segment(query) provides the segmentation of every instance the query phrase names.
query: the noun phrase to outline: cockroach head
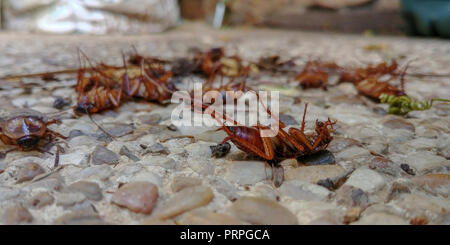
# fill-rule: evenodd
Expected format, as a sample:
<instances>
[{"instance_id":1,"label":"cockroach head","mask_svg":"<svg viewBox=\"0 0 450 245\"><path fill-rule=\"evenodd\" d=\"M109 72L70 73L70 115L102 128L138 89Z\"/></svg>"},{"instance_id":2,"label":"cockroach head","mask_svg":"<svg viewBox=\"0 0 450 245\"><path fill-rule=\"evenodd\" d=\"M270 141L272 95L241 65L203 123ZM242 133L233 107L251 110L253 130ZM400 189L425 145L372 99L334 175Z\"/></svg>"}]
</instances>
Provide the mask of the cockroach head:
<instances>
[{"instance_id":1,"label":"cockroach head","mask_svg":"<svg viewBox=\"0 0 450 245\"><path fill-rule=\"evenodd\" d=\"M28 136L24 136L18 139L17 140L17 144L25 149L32 149L39 143L40 139L38 136L30 135L26 135Z\"/></svg>"},{"instance_id":2,"label":"cockroach head","mask_svg":"<svg viewBox=\"0 0 450 245\"><path fill-rule=\"evenodd\" d=\"M95 107L92 103L82 102L83 103L78 103L74 108L74 113L78 116L79 116L90 113L93 108Z\"/></svg>"}]
</instances>

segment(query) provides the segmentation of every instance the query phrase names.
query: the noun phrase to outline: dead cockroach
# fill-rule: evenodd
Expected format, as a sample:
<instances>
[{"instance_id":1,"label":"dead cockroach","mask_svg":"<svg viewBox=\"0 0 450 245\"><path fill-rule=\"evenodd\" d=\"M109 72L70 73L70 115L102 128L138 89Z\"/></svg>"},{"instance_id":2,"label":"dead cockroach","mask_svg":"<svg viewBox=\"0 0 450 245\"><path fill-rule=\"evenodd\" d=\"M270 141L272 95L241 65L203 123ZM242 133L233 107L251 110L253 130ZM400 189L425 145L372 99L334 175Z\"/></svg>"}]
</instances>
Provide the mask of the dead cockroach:
<instances>
[{"instance_id":1,"label":"dead cockroach","mask_svg":"<svg viewBox=\"0 0 450 245\"><path fill-rule=\"evenodd\" d=\"M242 68L241 59L237 56L233 56L229 57L225 56L224 48L220 47L221 48L213 48L205 52L197 51L193 60L193 63L196 64L196 69L193 71L202 74L208 77L209 81L214 81L217 74L225 76L235 76L240 73Z\"/></svg>"},{"instance_id":2,"label":"dead cockroach","mask_svg":"<svg viewBox=\"0 0 450 245\"><path fill-rule=\"evenodd\" d=\"M222 144L230 140L241 150L252 155L259 157L267 161L278 171L283 168L279 164L282 160L290 158L296 158L307 155L310 155L326 148L333 139L331 132L335 123L329 120L324 122L316 121L316 124L314 133L306 134L304 132L306 111L307 111L307 105L306 103L303 117L301 129L293 128L289 128L288 133L283 129L285 126L282 122L276 119L279 123L279 129L278 134L274 137L262 137L259 131L270 128L264 126L258 125L250 127L246 126L227 126L223 124L219 130L224 130L228 136L223 140ZM274 183L278 188L282 183L282 179L274 179ZM271 115L270 111L267 108L267 112ZM283 174L277 174L277 176L283 176Z\"/></svg>"},{"instance_id":3,"label":"dead cockroach","mask_svg":"<svg viewBox=\"0 0 450 245\"><path fill-rule=\"evenodd\" d=\"M385 75L390 75L395 78L398 74L397 70L398 68L398 64L394 59L389 65L385 62L381 63L376 66L370 65L365 68L359 68L352 70L346 69L346 71L342 72L339 79L339 83L344 82L350 82L356 85L360 82L368 78L378 78Z\"/></svg>"},{"instance_id":4,"label":"dead cockroach","mask_svg":"<svg viewBox=\"0 0 450 245\"><path fill-rule=\"evenodd\" d=\"M278 56L270 56L266 57L261 57L256 65L259 69L274 72L289 72L293 70L289 69L293 67L296 65L294 61L297 58L292 58L288 60L284 61L280 61L280 57Z\"/></svg>"},{"instance_id":5,"label":"dead cockroach","mask_svg":"<svg viewBox=\"0 0 450 245\"><path fill-rule=\"evenodd\" d=\"M330 63L315 61L310 61L306 63L306 64L303 70L295 79L300 82L300 84L303 89L312 88L321 88L326 90L328 83L329 73L340 70L341 69L338 65L334 63Z\"/></svg>"},{"instance_id":6,"label":"dead cockroach","mask_svg":"<svg viewBox=\"0 0 450 245\"><path fill-rule=\"evenodd\" d=\"M122 102L135 98L139 98L154 102L165 103L169 100L171 95L176 89L174 84L171 80L173 74L162 69L145 66L145 59L141 59L141 66L137 75L130 77L127 65L124 57L124 66L120 69L103 65L103 70L101 67L95 69L91 68L90 75L86 77L83 69L79 70L77 84L75 88L78 94L78 102L74 109L76 114L82 114L87 113L91 114L119 107Z\"/></svg>"},{"instance_id":7,"label":"dead cockroach","mask_svg":"<svg viewBox=\"0 0 450 245\"><path fill-rule=\"evenodd\" d=\"M29 109L18 109L10 114L6 119L0 122L0 140L5 144L15 146L15 148L7 151L7 153L17 150L26 151L36 150L42 153L50 153L40 147L42 147L41 141L46 141L50 143L56 138L67 139L67 137L49 129L48 126L52 124L60 124L62 121L55 119L49 121L45 115L37 111ZM59 154L61 150L61 146L57 145L56 155L54 167L57 167L59 160Z\"/></svg>"},{"instance_id":8,"label":"dead cockroach","mask_svg":"<svg viewBox=\"0 0 450 245\"><path fill-rule=\"evenodd\" d=\"M394 60L391 65L387 65L386 63L382 63L376 66L377 67L369 66L364 69L358 69L351 75L345 73L341 76L340 80L342 81L346 79L352 82L359 93L373 100L380 101L380 96L383 94L395 96L399 96L406 95L404 87L404 77L409 66L409 61L403 70L400 74L400 87L389 84L389 81L397 77L399 73L396 71L398 67L397 63ZM381 81L379 80L382 75L391 75L387 80Z\"/></svg>"}]
</instances>

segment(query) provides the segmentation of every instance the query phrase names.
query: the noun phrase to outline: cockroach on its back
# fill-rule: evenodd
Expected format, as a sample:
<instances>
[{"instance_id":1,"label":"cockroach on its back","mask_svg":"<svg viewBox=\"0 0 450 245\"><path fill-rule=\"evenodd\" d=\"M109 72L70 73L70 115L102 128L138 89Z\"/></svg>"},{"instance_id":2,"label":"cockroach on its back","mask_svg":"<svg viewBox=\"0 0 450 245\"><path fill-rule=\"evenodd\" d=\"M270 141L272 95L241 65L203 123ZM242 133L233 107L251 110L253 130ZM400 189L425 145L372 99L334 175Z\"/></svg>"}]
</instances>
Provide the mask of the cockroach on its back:
<instances>
[{"instance_id":1,"label":"cockroach on its back","mask_svg":"<svg viewBox=\"0 0 450 245\"><path fill-rule=\"evenodd\" d=\"M52 124L59 124L62 122L58 120L48 120L45 115L37 111L29 109L18 109L10 114L8 117L0 121L0 141L7 145L12 145L17 147L5 152L8 153L15 150L26 151L36 150L40 152L46 152L44 149L40 148L43 141L51 142L56 138L68 139L66 137L49 129L48 126ZM57 145L57 149L55 163L55 168L58 164L59 160L59 151L61 150L59 145Z\"/></svg>"},{"instance_id":2,"label":"cockroach on its back","mask_svg":"<svg viewBox=\"0 0 450 245\"><path fill-rule=\"evenodd\" d=\"M269 162L274 168L274 174L277 173L274 179L274 183L277 187L281 185L283 180L283 172L282 167L279 163L285 159L302 157L300 156L310 155L326 148L333 139L332 133L334 123L329 118L326 122L316 121L315 132L308 134L304 134L305 118L307 107L306 103L302 123L301 129L294 128L290 128L287 132L283 129L285 125L277 119L279 124L278 134L274 137L262 137L260 133L262 129L269 129L268 127L259 125L250 127L241 125L235 126L227 126L223 124L220 130L224 130L228 136L223 140L222 144L230 140L234 143L237 148L245 152L259 157ZM267 112L272 115L268 108ZM224 116L224 119L231 120ZM214 117L216 115L210 115Z\"/></svg>"}]
</instances>

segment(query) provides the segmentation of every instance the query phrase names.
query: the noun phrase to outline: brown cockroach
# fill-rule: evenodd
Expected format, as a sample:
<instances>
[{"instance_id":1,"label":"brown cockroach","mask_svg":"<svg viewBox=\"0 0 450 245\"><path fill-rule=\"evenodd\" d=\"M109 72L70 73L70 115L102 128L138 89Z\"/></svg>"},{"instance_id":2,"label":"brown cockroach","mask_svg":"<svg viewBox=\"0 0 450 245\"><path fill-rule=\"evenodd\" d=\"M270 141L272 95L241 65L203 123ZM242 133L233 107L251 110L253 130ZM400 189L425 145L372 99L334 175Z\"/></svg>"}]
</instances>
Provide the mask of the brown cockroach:
<instances>
[{"instance_id":1,"label":"brown cockroach","mask_svg":"<svg viewBox=\"0 0 450 245\"><path fill-rule=\"evenodd\" d=\"M390 85L388 81L399 76L395 72L398 66L395 60L390 66L386 65L386 63L383 63L374 68L367 68L364 80L354 82L355 87L359 93L369 98L374 100L379 101L381 95L384 94L398 96L406 95L405 90L404 83L405 85L404 77L409 66L409 61L405 66L403 70L400 74L400 88L396 86ZM387 74L391 74L391 78L384 81L380 81L379 77Z\"/></svg>"},{"instance_id":2,"label":"brown cockroach","mask_svg":"<svg viewBox=\"0 0 450 245\"><path fill-rule=\"evenodd\" d=\"M36 150L42 153L50 153L41 148L41 142L46 140L49 144L56 138L66 139L68 138L48 128L49 125L62 123L61 121L56 119L50 120L43 114L37 111L29 109L18 109L10 114L7 118L0 122L0 141L7 145L15 146L15 148L7 151L7 153L17 150L26 151ZM59 160L59 154L61 150L61 146L56 145L57 147L54 167L57 167Z\"/></svg>"},{"instance_id":3,"label":"brown cockroach","mask_svg":"<svg viewBox=\"0 0 450 245\"><path fill-rule=\"evenodd\" d=\"M228 136L223 140L222 144L230 140L241 150L247 153L261 158L268 161L273 167L279 170L282 168L279 164L282 160L290 158L296 158L307 155L310 155L326 148L333 139L331 132L335 123L328 119L326 122L316 121L315 130L313 133L307 134L304 133L307 105L306 103L302 122L301 129L293 128L289 128L288 133L283 129L285 126L282 122L276 119L279 123L279 129L278 134L274 137L262 137L260 131L264 129L269 129L268 127L259 125L250 127L241 125L235 126L227 126L223 124L219 130L224 130ZM274 179L274 183L277 187L281 185L283 179ZM271 114L268 108L267 113Z\"/></svg>"},{"instance_id":4,"label":"brown cockroach","mask_svg":"<svg viewBox=\"0 0 450 245\"><path fill-rule=\"evenodd\" d=\"M175 86L171 79L173 74L164 70L150 67L144 67L145 60L141 58L141 65L139 74L130 78L127 65L124 59L124 67L120 70L114 67L112 68L103 65L103 68L91 69L90 76L86 77L82 68L78 75L77 84L75 88L78 94L78 102L74 109L76 114L82 114L87 113L91 114L119 107L122 102L135 98L140 98L147 101L158 102L162 104L166 103L170 98L171 94L176 90Z\"/></svg>"},{"instance_id":5,"label":"brown cockroach","mask_svg":"<svg viewBox=\"0 0 450 245\"><path fill-rule=\"evenodd\" d=\"M342 73L339 79L338 83L345 82L350 82L356 85L360 82L368 78L378 78L384 75L390 75L395 78L398 74L396 72L398 68L398 64L394 59L389 66L386 62L381 63L376 66L370 65L365 68L359 68L352 70L348 69Z\"/></svg>"},{"instance_id":6,"label":"brown cockroach","mask_svg":"<svg viewBox=\"0 0 450 245\"><path fill-rule=\"evenodd\" d=\"M292 58L288 60L284 61L280 61L280 57L278 56L269 56L267 57L261 57L256 65L259 69L274 72L287 72L292 71L288 68L291 68L295 66L295 62L293 61L297 58Z\"/></svg>"},{"instance_id":7,"label":"brown cockroach","mask_svg":"<svg viewBox=\"0 0 450 245\"><path fill-rule=\"evenodd\" d=\"M300 84L303 89L312 88L321 88L326 90L328 83L329 73L337 71L341 69L337 64L333 63L329 63L317 61L308 61L305 66L303 70L295 79L300 82Z\"/></svg>"}]
</instances>

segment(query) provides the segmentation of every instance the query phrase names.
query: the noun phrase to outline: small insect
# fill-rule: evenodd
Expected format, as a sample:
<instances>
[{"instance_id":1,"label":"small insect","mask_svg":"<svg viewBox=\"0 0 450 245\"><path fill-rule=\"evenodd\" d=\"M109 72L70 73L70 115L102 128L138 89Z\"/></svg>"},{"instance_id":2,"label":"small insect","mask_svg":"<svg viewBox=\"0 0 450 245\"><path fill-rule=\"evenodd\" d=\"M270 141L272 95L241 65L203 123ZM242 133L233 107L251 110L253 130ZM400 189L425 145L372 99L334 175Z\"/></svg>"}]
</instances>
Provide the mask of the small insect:
<instances>
[{"instance_id":1,"label":"small insect","mask_svg":"<svg viewBox=\"0 0 450 245\"><path fill-rule=\"evenodd\" d=\"M277 119L279 123L279 129L278 134L274 137L261 137L260 131L270 129L266 126L258 125L250 127L246 126L227 126L223 124L219 130L224 130L228 136L223 140L222 144L231 140L236 146L240 150L268 161L274 167L276 175L280 177L274 179L274 183L278 188L282 183L282 178L283 174L278 173L282 168L279 164L282 160L290 158L297 158L301 156L310 155L326 148L333 139L331 132L335 123L329 120L324 122L316 121L315 130L313 133L307 134L304 133L306 110L307 112L307 105L306 103L303 117L301 129L293 128L289 128L288 133L283 129L285 125ZM268 113L271 114L269 110L267 109ZM231 118L227 120L233 121Z\"/></svg>"},{"instance_id":2,"label":"small insect","mask_svg":"<svg viewBox=\"0 0 450 245\"><path fill-rule=\"evenodd\" d=\"M261 57L256 65L259 69L274 72L289 72L293 70L291 68L295 66L296 65L294 61L297 58L292 58L288 60L284 61L280 61L280 56L270 56L266 57Z\"/></svg>"},{"instance_id":3,"label":"small insect","mask_svg":"<svg viewBox=\"0 0 450 245\"><path fill-rule=\"evenodd\" d=\"M62 123L61 121L56 119L50 120L43 114L37 111L29 109L18 109L10 114L6 119L0 121L0 140L5 144L15 146L15 148L8 150L5 154L16 150L23 151L29 151L36 150L42 153L50 153L43 149L41 142L45 142L49 143L53 142L56 138L66 139L68 138L48 128L49 125ZM59 153L62 149L58 144L57 146L55 162L54 166L57 167L59 162Z\"/></svg>"},{"instance_id":4,"label":"small insect","mask_svg":"<svg viewBox=\"0 0 450 245\"><path fill-rule=\"evenodd\" d=\"M370 77L373 78L378 78L384 75L391 75L393 79L398 76L397 70L398 68L398 64L394 59L389 66L386 62L381 63L376 66L370 65L365 68L359 68L352 70L346 69L341 75L338 82L350 82L356 85L360 82Z\"/></svg>"},{"instance_id":5,"label":"small insect","mask_svg":"<svg viewBox=\"0 0 450 245\"><path fill-rule=\"evenodd\" d=\"M310 61L306 63L306 64L303 70L295 79L300 82L300 84L303 89L312 88L321 88L325 90L327 89L328 81L330 73L342 69L338 65L334 63L330 63L315 61Z\"/></svg>"}]
</instances>

